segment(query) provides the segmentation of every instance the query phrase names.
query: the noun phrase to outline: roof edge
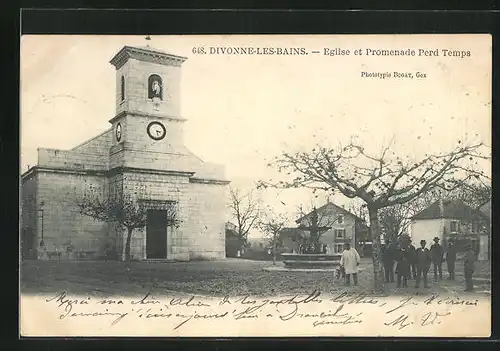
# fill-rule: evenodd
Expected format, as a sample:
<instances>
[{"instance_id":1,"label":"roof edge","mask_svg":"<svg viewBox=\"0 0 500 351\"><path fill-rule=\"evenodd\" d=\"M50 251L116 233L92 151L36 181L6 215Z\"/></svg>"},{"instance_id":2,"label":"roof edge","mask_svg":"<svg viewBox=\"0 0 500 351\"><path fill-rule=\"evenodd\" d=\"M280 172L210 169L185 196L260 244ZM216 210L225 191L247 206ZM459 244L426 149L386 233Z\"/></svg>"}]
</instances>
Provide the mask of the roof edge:
<instances>
[{"instance_id":1,"label":"roof edge","mask_svg":"<svg viewBox=\"0 0 500 351\"><path fill-rule=\"evenodd\" d=\"M327 202L327 203L323 205L316 209L316 211L320 211L327 207L328 205L332 205L341 210L351 215L357 219L358 220L364 221L364 220L348 210L330 201ZM312 214L313 211L310 212L302 216L294 222L297 223L298 223L306 217Z\"/></svg>"},{"instance_id":2,"label":"roof edge","mask_svg":"<svg viewBox=\"0 0 500 351\"><path fill-rule=\"evenodd\" d=\"M164 52L158 49L148 48L143 48L126 45L119 50L113 57L109 62L118 69L130 58L135 55L142 55L154 57L165 60L170 60L175 62L180 65L187 60L187 57L172 54Z\"/></svg>"}]
</instances>

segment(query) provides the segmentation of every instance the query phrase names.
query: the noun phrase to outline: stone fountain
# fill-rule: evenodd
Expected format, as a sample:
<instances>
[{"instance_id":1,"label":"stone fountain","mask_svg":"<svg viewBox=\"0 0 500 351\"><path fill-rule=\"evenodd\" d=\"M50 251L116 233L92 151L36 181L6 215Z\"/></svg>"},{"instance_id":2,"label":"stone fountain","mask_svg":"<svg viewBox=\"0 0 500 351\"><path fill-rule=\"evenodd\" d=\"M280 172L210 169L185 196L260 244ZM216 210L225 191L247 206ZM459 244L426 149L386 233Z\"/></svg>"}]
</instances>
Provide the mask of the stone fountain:
<instances>
[{"instance_id":1,"label":"stone fountain","mask_svg":"<svg viewBox=\"0 0 500 351\"><path fill-rule=\"evenodd\" d=\"M302 269L333 269L337 268L340 264L341 254L304 254L284 253L280 256L282 256L285 267L291 269L297 268Z\"/></svg>"}]
</instances>

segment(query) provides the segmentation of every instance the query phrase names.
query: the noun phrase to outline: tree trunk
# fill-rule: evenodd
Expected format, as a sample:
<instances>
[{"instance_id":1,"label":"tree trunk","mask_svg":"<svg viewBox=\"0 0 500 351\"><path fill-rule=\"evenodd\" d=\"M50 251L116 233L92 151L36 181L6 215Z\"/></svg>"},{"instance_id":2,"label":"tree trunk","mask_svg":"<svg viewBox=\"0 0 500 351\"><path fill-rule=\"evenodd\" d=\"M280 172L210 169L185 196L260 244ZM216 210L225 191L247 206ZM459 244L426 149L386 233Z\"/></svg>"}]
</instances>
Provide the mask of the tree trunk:
<instances>
[{"instance_id":1,"label":"tree trunk","mask_svg":"<svg viewBox=\"0 0 500 351\"><path fill-rule=\"evenodd\" d=\"M370 227L371 237L373 245L373 250L372 254L374 274L374 290L377 292L382 292L385 290L384 281L384 277L383 266L381 258L380 228L378 218L378 209L369 207Z\"/></svg>"},{"instance_id":2,"label":"tree trunk","mask_svg":"<svg viewBox=\"0 0 500 351\"><path fill-rule=\"evenodd\" d=\"M130 262L130 254L131 238L133 230L133 228L127 228L127 236L125 248L125 260L127 264L128 266Z\"/></svg>"},{"instance_id":3,"label":"tree trunk","mask_svg":"<svg viewBox=\"0 0 500 351\"><path fill-rule=\"evenodd\" d=\"M273 238L273 265L277 264L276 263L276 233L274 233Z\"/></svg>"}]
</instances>

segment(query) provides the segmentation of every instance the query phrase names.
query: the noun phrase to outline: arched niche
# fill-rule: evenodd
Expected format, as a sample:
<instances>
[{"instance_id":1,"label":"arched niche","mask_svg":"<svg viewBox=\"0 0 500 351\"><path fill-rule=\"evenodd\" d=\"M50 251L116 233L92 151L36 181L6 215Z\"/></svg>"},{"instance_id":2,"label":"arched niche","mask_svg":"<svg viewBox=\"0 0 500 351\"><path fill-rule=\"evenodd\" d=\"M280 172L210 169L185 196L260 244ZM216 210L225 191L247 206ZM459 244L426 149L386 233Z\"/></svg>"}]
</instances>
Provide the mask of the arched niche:
<instances>
[{"instance_id":1,"label":"arched niche","mask_svg":"<svg viewBox=\"0 0 500 351\"><path fill-rule=\"evenodd\" d=\"M157 98L161 100L163 100L163 84L162 79L159 75L155 74L153 74L149 76L148 81L148 99L152 99Z\"/></svg>"}]
</instances>

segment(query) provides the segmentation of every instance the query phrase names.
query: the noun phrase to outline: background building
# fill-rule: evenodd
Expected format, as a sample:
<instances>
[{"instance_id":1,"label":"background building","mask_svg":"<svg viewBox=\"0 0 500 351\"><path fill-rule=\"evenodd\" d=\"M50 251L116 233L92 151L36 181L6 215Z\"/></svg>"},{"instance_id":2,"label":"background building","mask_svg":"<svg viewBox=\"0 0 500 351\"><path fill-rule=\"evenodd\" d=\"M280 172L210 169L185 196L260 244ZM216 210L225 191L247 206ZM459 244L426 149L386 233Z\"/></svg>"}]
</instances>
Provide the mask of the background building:
<instances>
[{"instance_id":1,"label":"background building","mask_svg":"<svg viewBox=\"0 0 500 351\"><path fill-rule=\"evenodd\" d=\"M480 244L478 256L478 260L491 260L491 232L492 234L491 227L491 199L480 206L479 205L479 210L488 220L487 230L482 232L480 235Z\"/></svg>"},{"instance_id":2,"label":"background building","mask_svg":"<svg viewBox=\"0 0 500 351\"><path fill-rule=\"evenodd\" d=\"M412 217L411 230L411 234L412 240L415 246L419 245L420 240L426 240L428 248L432 244L435 237L440 238L440 244L446 247L449 240L453 240L459 252L463 252L465 244L470 244L477 253L480 260L487 260L489 256L489 250L488 246L490 230L490 218L480 211L472 208L460 200L456 199L450 200L440 199L419 213Z\"/></svg>"},{"instance_id":3,"label":"background building","mask_svg":"<svg viewBox=\"0 0 500 351\"><path fill-rule=\"evenodd\" d=\"M109 199L129 197L149 210L146 228L134 232L130 255L135 259L166 259L179 260L225 258L225 212L227 183L222 166L205 163L189 151L184 144L184 121L180 109L181 64L187 59L147 47L133 47L125 46L109 61L116 68L116 115L110 119L111 128L70 150L38 149L38 164L22 175L21 250L25 258L49 259L53 252L63 252L63 257L75 258L69 251L83 253L88 257L100 257L110 248L118 257L124 259L125 234L112 223L103 223L81 215L76 205L77 197L93 192ZM162 215L168 206L175 206L181 223L178 228L167 226ZM72 133L68 130L56 132Z\"/></svg>"},{"instance_id":4,"label":"background building","mask_svg":"<svg viewBox=\"0 0 500 351\"><path fill-rule=\"evenodd\" d=\"M368 227L361 218L341 207L331 202L327 202L326 204L316 209L318 216L318 225L324 228L324 232L320 235L320 243L326 245L327 253L342 253L344 243L349 242L352 247L357 247L357 237L367 237ZM309 235L306 228L311 225L311 217L313 212L310 212L296 220L298 228L285 228L280 235L280 240L283 245L283 252L299 252L300 237Z\"/></svg>"},{"instance_id":5,"label":"background building","mask_svg":"<svg viewBox=\"0 0 500 351\"><path fill-rule=\"evenodd\" d=\"M237 226L230 222L226 222L225 227L225 245L226 257L238 257L238 250L241 256L241 250L245 242L239 237L237 230Z\"/></svg>"}]
</instances>

